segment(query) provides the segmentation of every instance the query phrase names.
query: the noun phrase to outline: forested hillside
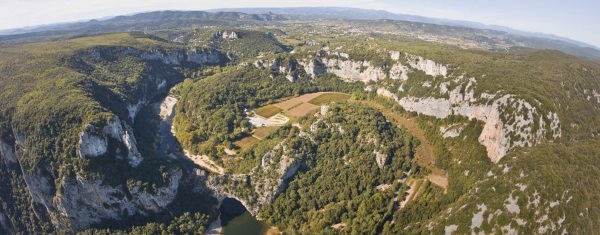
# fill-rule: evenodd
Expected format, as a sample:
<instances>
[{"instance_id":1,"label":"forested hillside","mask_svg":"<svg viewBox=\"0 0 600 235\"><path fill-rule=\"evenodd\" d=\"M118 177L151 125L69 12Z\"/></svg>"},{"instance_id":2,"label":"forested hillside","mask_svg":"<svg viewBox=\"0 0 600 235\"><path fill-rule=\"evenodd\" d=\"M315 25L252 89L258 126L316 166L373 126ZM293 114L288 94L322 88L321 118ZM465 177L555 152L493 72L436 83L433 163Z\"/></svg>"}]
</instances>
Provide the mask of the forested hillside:
<instances>
[{"instance_id":1,"label":"forested hillside","mask_svg":"<svg viewBox=\"0 0 600 235\"><path fill-rule=\"evenodd\" d=\"M600 139L600 63L551 50L532 50L497 52L469 49L381 31L373 32L369 22L285 21L272 14L256 15L164 12L118 18L99 24L97 34L43 36L29 40L6 41L0 48L0 234L199 234L221 230L223 199L237 200L251 217L262 221L268 229L286 234L411 234L444 233L591 234L600 220L598 166ZM158 19L163 23L142 32L102 33L152 25ZM175 22L198 20L207 24L177 27Z\"/></svg>"}]
</instances>

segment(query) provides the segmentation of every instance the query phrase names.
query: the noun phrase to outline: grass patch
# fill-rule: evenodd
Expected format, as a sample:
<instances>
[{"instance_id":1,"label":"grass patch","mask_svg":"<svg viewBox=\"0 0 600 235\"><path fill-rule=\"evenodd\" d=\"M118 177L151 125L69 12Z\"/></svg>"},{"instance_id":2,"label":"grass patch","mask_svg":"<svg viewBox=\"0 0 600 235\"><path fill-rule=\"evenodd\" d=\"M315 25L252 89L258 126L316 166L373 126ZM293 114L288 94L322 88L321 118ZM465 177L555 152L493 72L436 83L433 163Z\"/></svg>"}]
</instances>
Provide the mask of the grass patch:
<instances>
[{"instance_id":1,"label":"grass patch","mask_svg":"<svg viewBox=\"0 0 600 235\"><path fill-rule=\"evenodd\" d=\"M243 151L247 150L255 144L259 142L259 139L256 138L252 136L248 136L248 137L243 138L233 143L234 145Z\"/></svg>"},{"instance_id":2,"label":"grass patch","mask_svg":"<svg viewBox=\"0 0 600 235\"><path fill-rule=\"evenodd\" d=\"M253 136L258 139L261 140L265 139L268 136L272 133L279 129L279 126L269 126L265 127L260 127L255 129L253 133Z\"/></svg>"},{"instance_id":3,"label":"grass patch","mask_svg":"<svg viewBox=\"0 0 600 235\"><path fill-rule=\"evenodd\" d=\"M282 111L283 110L273 105L268 105L263 107L262 107L255 110L254 111L256 114L260 116L265 118L269 118L273 116Z\"/></svg>"},{"instance_id":4,"label":"grass patch","mask_svg":"<svg viewBox=\"0 0 600 235\"><path fill-rule=\"evenodd\" d=\"M311 104L312 104L320 106L320 105L332 102L345 101L349 99L350 95L345 94L341 93L326 93L320 95L309 101L307 101Z\"/></svg>"}]
</instances>

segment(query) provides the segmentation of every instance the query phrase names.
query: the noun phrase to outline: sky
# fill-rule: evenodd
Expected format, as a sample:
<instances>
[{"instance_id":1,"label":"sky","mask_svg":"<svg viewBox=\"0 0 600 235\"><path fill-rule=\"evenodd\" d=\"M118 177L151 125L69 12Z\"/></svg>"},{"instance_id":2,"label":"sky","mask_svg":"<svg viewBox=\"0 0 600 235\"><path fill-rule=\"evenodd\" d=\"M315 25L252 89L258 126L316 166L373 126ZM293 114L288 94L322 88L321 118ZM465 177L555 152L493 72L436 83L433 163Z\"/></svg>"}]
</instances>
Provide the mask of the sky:
<instances>
[{"instance_id":1,"label":"sky","mask_svg":"<svg viewBox=\"0 0 600 235\"><path fill-rule=\"evenodd\" d=\"M412 14L440 18L472 21L487 24L500 25L526 31L547 33L570 38L600 47L600 1L595 0L488 0L350 0L239 0L126 0L0 0L0 29L16 28L21 27L92 19L155 10L203 10L219 8L260 7L336 6L386 10L395 13Z\"/></svg>"}]
</instances>

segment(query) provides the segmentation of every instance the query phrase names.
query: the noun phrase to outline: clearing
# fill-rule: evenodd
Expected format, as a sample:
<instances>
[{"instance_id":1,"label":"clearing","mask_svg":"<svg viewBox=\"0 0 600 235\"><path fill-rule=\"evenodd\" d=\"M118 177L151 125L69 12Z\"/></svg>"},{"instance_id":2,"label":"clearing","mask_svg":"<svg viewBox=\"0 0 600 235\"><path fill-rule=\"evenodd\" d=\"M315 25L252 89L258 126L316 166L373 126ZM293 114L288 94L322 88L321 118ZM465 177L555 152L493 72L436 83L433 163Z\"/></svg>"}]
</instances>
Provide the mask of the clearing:
<instances>
[{"instance_id":1,"label":"clearing","mask_svg":"<svg viewBox=\"0 0 600 235\"><path fill-rule=\"evenodd\" d=\"M237 147L241 149L241 151L243 151L250 148L250 147L259 142L259 141L260 140L253 136L250 136L246 137L234 142L233 144Z\"/></svg>"},{"instance_id":2,"label":"clearing","mask_svg":"<svg viewBox=\"0 0 600 235\"><path fill-rule=\"evenodd\" d=\"M427 178L428 180L432 182L432 183L441 187L444 189L444 193L447 193L448 182L448 178L447 175L442 175L434 173L432 173L427 176Z\"/></svg>"},{"instance_id":3,"label":"clearing","mask_svg":"<svg viewBox=\"0 0 600 235\"><path fill-rule=\"evenodd\" d=\"M252 138L253 137L259 140L263 140L264 139L272 133L276 131L276 130L280 128L277 126L269 126L267 127L260 127L255 129L252 134L253 134Z\"/></svg>"}]
</instances>

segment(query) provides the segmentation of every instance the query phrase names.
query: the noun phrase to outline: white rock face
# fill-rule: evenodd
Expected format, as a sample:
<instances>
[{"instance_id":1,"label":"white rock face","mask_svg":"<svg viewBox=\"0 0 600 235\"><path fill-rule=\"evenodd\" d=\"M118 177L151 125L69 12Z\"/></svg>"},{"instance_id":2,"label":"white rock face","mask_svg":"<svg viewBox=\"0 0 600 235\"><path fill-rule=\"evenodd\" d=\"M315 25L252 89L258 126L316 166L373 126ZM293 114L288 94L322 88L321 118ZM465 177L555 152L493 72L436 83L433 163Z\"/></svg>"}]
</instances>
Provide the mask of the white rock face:
<instances>
[{"instance_id":1,"label":"white rock face","mask_svg":"<svg viewBox=\"0 0 600 235\"><path fill-rule=\"evenodd\" d=\"M31 173L26 169L25 170L21 165L21 169L23 174L23 178L27 186L27 190L33 201L40 204L44 206L49 213L51 222L56 226L61 224L59 222L59 217L54 213L51 212L54 211L53 200L53 189L51 186L47 177L36 176Z\"/></svg>"},{"instance_id":2,"label":"white rock face","mask_svg":"<svg viewBox=\"0 0 600 235\"><path fill-rule=\"evenodd\" d=\"M425 72L428 75L435 76L433 77L438 76L440 75L446 77L448 74L448 68L445 66L437 63L431 60L425 59L423 57L411 55L407 55L408 62L411 67Z\"/></svg>"},{"instance_id":3,"label":"white rock face","mask_svg":"<svg viewBox=\"0 0 600 235\"><path fill-rule=\"evenodd\" d=\"M163 62L164 64L173 65L180 65L180 63L183 59L183 54L177 51L168 53L164 53L161 51L157 49L154 50L150 52L143 52L140 57L141 59L148 60L159 60Z\"/></svg>"},{"instance_id":4,"label":"white rock face","mask_svg":"<svg viewBox=\"0 0 600 235\"><path fill-rule=\"evenodd\" d=\"M181 169L171 173L171 176L167 185L158 189L156 193L150 193L142 191L138 186L129 189L131 196L130 200L122 189L103 184L102 180L89 180L77 175L76 180L69 180L63 179L65 183L63 193L55 198L56 208L61 217L67 219L76 230L87 228L91 225L99 222L103 219L119 219L136 214L147 214L147 212L159 212L175 199L177 191L182 174Z\"/></svg>"},{"instance_id":5,"label":"white rock face","mask_svg":"<svg viewBox=\"0 0 600 235\"><path fill-rule=\"evenodd\" d=\"M448 73L448 68L444 65L439 64L427 59L418 56L406 55L407 60L410 64L406 65L400 63L401 53L396 51L390 51L390 57L397 62L389 69L389 74L381 67L372 66L368 61L353 61L347 53L325 51L329 55L338 55L337 59L323 58L313 59L307 62L306 61L300 62L307 74L314 78L319 75L327 72L332 73L346 80L367 82L370 81L376 81L387 78L398 80L407 80L411 69L422 70L427 74L433 76L441 75L446 77Z\"/></svg>"},{"instance_id":6,"label":"white rock face","mask_svg":"<svg viewBox=\"0 0 600 235\"><path fill-rule=\"evenodd\" d=\"M376 93L393 99L409 111L414 111L422 114L439 118L445 118L451 115L461 115L479 120L485 122L484 128L479 138L479 142L486 147L489 159L496 163L512 148L518 146L531 146L537 143L543 139L546 133L550 132L556 138L560 138L560 123L557 115L551 115L551 123L545 124L541 118L539 129L536 133L533 132L534 126L533 117L537 109L527 102L510 95L505 95L494 100L491 105L487 105L486 102L476 102L490 100L495 97L488 94L482 94L479 98L475 98L472 90L468 91L469 87L473 87L477 81L470 79L465 94L461 93L460 86L449 92L449 99L428 97L424 98L410 97L410 96L399 98L393 93L386 89L380 88ZM514 113L504 113L505 109L509 105L517 109ZM501 115L508 115L508 123L503 123Z\"/></svg>"},{"instance_id":7,"label":"white rock face","mask_svg":"<svg viewBox=\"0 0 600 235\"><path fill-rule=\"evenodd\" d=\"M396 61L398 61L401 57L401 53L398 51L390 51L390 58Z\"/></svg>"},{"instance_id":8,"label":"white rock face","mask_svg":"<svg viewBox=\"0 0 600 235\"><path fill-rule=\"evenodd\" d=\"M93 131L96 129L92 126L89 126L87 131L82 134L79 141L80 149L79 156L83 159L87 157L95 157L99 156L103 154L107 151L108 144L106 139L102 136L93 135Z\"/></svg>"},{"instance_id":9,"label":"white rock face","mask_svg":"<svg viewBox=\"0 0 600 235\"><path fill-rule=\"evenodd\" d=\"M219 64L223 62L224 60L223 56L219 53L210 51L194 50L192 50L187 52L187 61L189 62L193 62L197 64Z\"/></svg>"},{"instance_id":10,"label":"white rock face","mask_svg":"<svg viewBox=\"0 0 600 235\"><path fill-rule=\"evenodd\" d=\"M7 165L12 164L18 163L17 160L17 158L13 147L6 143L1 140L0 141L0 155L4 160Z\"/></svg>"},{"instance_id":11,"label":"white rock face","mask_svg":"<svg viewBox=\"0 0 600 235\"><path fill-rule=\"evenodd\" d=\"M163 51L156 49L149 52L143 52L140 56L141 59L146 60L158 60L165 64L170 65L181 65L182 62L186 61L191 62L202 65L203 64L219 64L224 61L224 57L220 53L211 51L194 49L186 52L178 51L163 52Z\"/></svg>"},{"instance_id":12,"label":"white rock face","mask_svg":"<svg viewBox=\"0 0 600 235\"><path fill-rule=\"evenodd\" d=\"M375 157L377 164L380 169L383 169L385 165L388 160L389 156L385 154L381 153L377 151L374 151Z\"/></svg>"},{"instance_id":13,"label":"white rock face","mask_svg":"<svg viewBox=\"0 0 600 235\"><path fill-rule=\"evenodd\" d=\"M162 79L158 80L156 82L156 90L159 90L165 87L166 87L166 80Z\"/></svg>"},{"instance_id":14,"label":"white rock face","mask_svg":"<svg viewBox=\"0 0 600 235\"><path fill-rule=\"evenodd\" d=\"M452 233L458 229L458 225L456 225L452 224L454 225L445 226L445 235L452 235Z\"/></svg>"},{"instance_id":15,"label":"white rock face","mask_svg":"<svg viewBox=\"0 0 600 235\"><path fill-rule=\"evenodd\" d=\"M408 80L408 74L410 70L409 69L407 66L401 64L401 63L397 63L393 65L389 72L389 77L392 79L396 80L400 80L404 81Z\"/></svg>"},{"instance_id":16,"label":"white rock face","mask_svg":"<svg viewBox=\"0 0 600 235\"><path fill-rule=\"evenodd\" d=\"M316 78L317 75L323 74L327 72L327 69L320 60L312 59L314 60L310 60L307 64L306 62L299 61L299 64L303 66L306 73L310 75L312 78Z\"/></svg>"},{"instance_id":17,"label":"white rock face","mask_svg":"<svg viewBox=\"0 0 600 235\"><path fill-rule=\"evenodd\" d=\"M440 127L440 132L444 138L454 138L459 136L464 128L464 125L452 125L454 126L444 127Z\"/></svg>"},{"instance_id":18,"label":"white rock face","mask_svg":"<svg viewBox=\"0 0 600 235\"><path fill-rule=\"evenodd\" d=\"M505 208L506 206L507 211L511 212L510 213L518 215L520 213L520 209L518 204L517 203L519 198L518 196L513 198L513 197L512 193L506 201Z\"/></svg>"},{"instance_id":19,"label":"white rock face","mask_svg":"<svg viewBox=\"0 0 600 235\"><path fill-rule=\"evenodd\" d=\"M254 66L258 68L270 68L274 73L278 73L285 76L288 81L293 82L298 78L297 74L295 73L294 73L298 66L298 62L294 59L290 58L288 62L289 62L287 67L282 65L282 58L276 58L276 59L272 61L268 60L258 60L254 62Z\"/></svg>"},{"instance_id":20,"label":"white rock face","mask_svg":"<svg viewBox=\"0 0 600 235\"><path fill-rule=\"evenodd\" d=\"M385 72L380 68L371 66L369 62L365 61L358 61L346 60L344 61L336 59L331 59L323 58L321 62L327 67L327 71L347 80L367 82L370 81L377 81L386 77Z\"/></svg>"},{"instance_id":21,"label":"white rock face","mask_svg":"<svg viewBox=\"0 0 600 235\"><path fill-rule=\"evenodd\" d=\"M238 39L239 37L237 33L233 31L219 31L212 36L216 38L229 39Z\"/></svg>"},{"instance_id":22,"label":"white rock face","mask_svg":"<svg viewBox=\"0 0 600 235\"><path fill-rule=\"evenodd\" d=\"M239 201L247 208L250 213L254 215L265 205L272 202L284 189L285 185L284 181L295 175L303 160L301 156L293 150L286 147L284 143L281 143L272 150L264 155L261 160L261 164L253 169L251 173L239 175L218 175L209 177L207 185L212 190L216 197L222 199L226 197L233 198ZM236 187L225 187L224 183L236 185L250 185L250 191L241 195Z\"/></svg>"},{"instance_id":23,"label":"white rock face","mask_svg":"<svg viewBox=\"0 0 600 235\"><path fill-rule=\"evenodd\" d=\"M110 123L103 127L101 131L97 131L96 127L89 125L85 132L81 133L79 143L79 154L81 158L97 157L105 153L108 147L108 138L112 138L124 144L127 148L127 158L130 166L137 167L143 160L142 155L137 151L136 141L134 137L132 128L125 123L120 121L119 117L115 117Z\"/></svg>"},{"instance_id":24,"label":"white rock face","mask_svg":"<svg viewBox=\"0 0 600 235\"><path fill-rule=\"evenodd\" d=\"M512 95L506 95L500 98L495 94L482 93L479 97L475 97L473 91L477 81L473 78L466 80L465 92L461 91L461 86L449 91L450 82L444 82L439 85L440 95L448 95L449 99L428 97L398 97L387 89L378 89L378 94L393 98L407 110L439 118L445 118L454 114L477 119L486 123L483 131L479 138L479 142L485 146L489 157L493 162L497 162L512 148L518 146L531 146L538 143L549 133L555 140L561 137L560 121L556 113L551 112L545 116L551 121L547 124L533 105ZM396 51L390 51L390 59L397 61L389 70L389 75L385 74L383 68L374 67L367 62L360 61L319 58L300 62L306 72L314 78L319 75L327 72L332 73L348 81L376 81L386 78L404 81L408 79L408 74L414 69L423 71L426 75L447 77L449 70L447 66L419 56L407 54L406 58L408 65L403 65L400 61L402 54ZM328 48L324 48L316 57L320 57L326 54L339 54L339 52L331 52ZM445 133L446 137L453 137L459 135L459 130ZM508 106L516 108L515 112L509 114L504 112ZM421 84L426 87L432 87L430 80ZM404 83L399 87L399 91L405 92ZM463 77L458 77L454 82L460 82ZM534 121L534 116L539 116L539 121ZM534 134L534 127L538 127ZM504 119L508 123L503 123Z\"/></svg>"},{"instance_id":25,"label":"white rock face","mask_svg":"<svg viewBox=\"0 0 600 235\"><path fill-rule=\"evenodd\" d=\"M90 225L99 222L103 219L121 218L138 213L156 212L165 208L175 197L181 176L181 171L173 173L169 185L158 189L157 193L146 193L137 188L125 190L123 185L115 186L108 185L101 179L86 179L81 176L70 179L60 179L62 187L56 190L53 179L43 176L36 172L30 172L26 169L22 169L25 182L33 201L44 206L49 215L51 222L58 228L67 230L72 229L76 230L86 228ZM136 143L132 128L125 122L116 117L103 126L89 126L81 133L77 150L80 158L89 158L100 157L108 151L110 143L115 141L123 144L117 152L116 159L126 159L130 167L137 167L144 160L137 149ZM6 162L18 163L14 150L11 146L0 142L2 157ZM16 146L22 149L26 147L24 135L15 132ZM134 105L129 106L130 118L134 118L139 108L143 105L144 100ZM166 81L156 79L156 84L158 88L165 85ZM131 194L129 199L124 195Z\"/></svg>"},{"instance_id":26,"label":"white rock face","mask_svg":"<svg viewBox=\"0 0 600 235\"><path fill-rule=\"evenodd\" d=\"M133 121L134 121L137 114L147 103L145 100L141 100L134 104L128 104L127 107L128 112L130 120Z\"/></svg>"},{"instance_id":27,"label":"white rock face","mask_svg":"<svg viewBox=\"0 0 600 235\"><path fill-rule=\"evenodd\" d=\"M478 228L482 225L483 221L483 215L487 210L488 209L486 205L484 204L479 204L481 205L477 205L477 207L480 211L479 212L474 214L472 218L472 220L471 229Z\"/></svg>"}]
</instances>

